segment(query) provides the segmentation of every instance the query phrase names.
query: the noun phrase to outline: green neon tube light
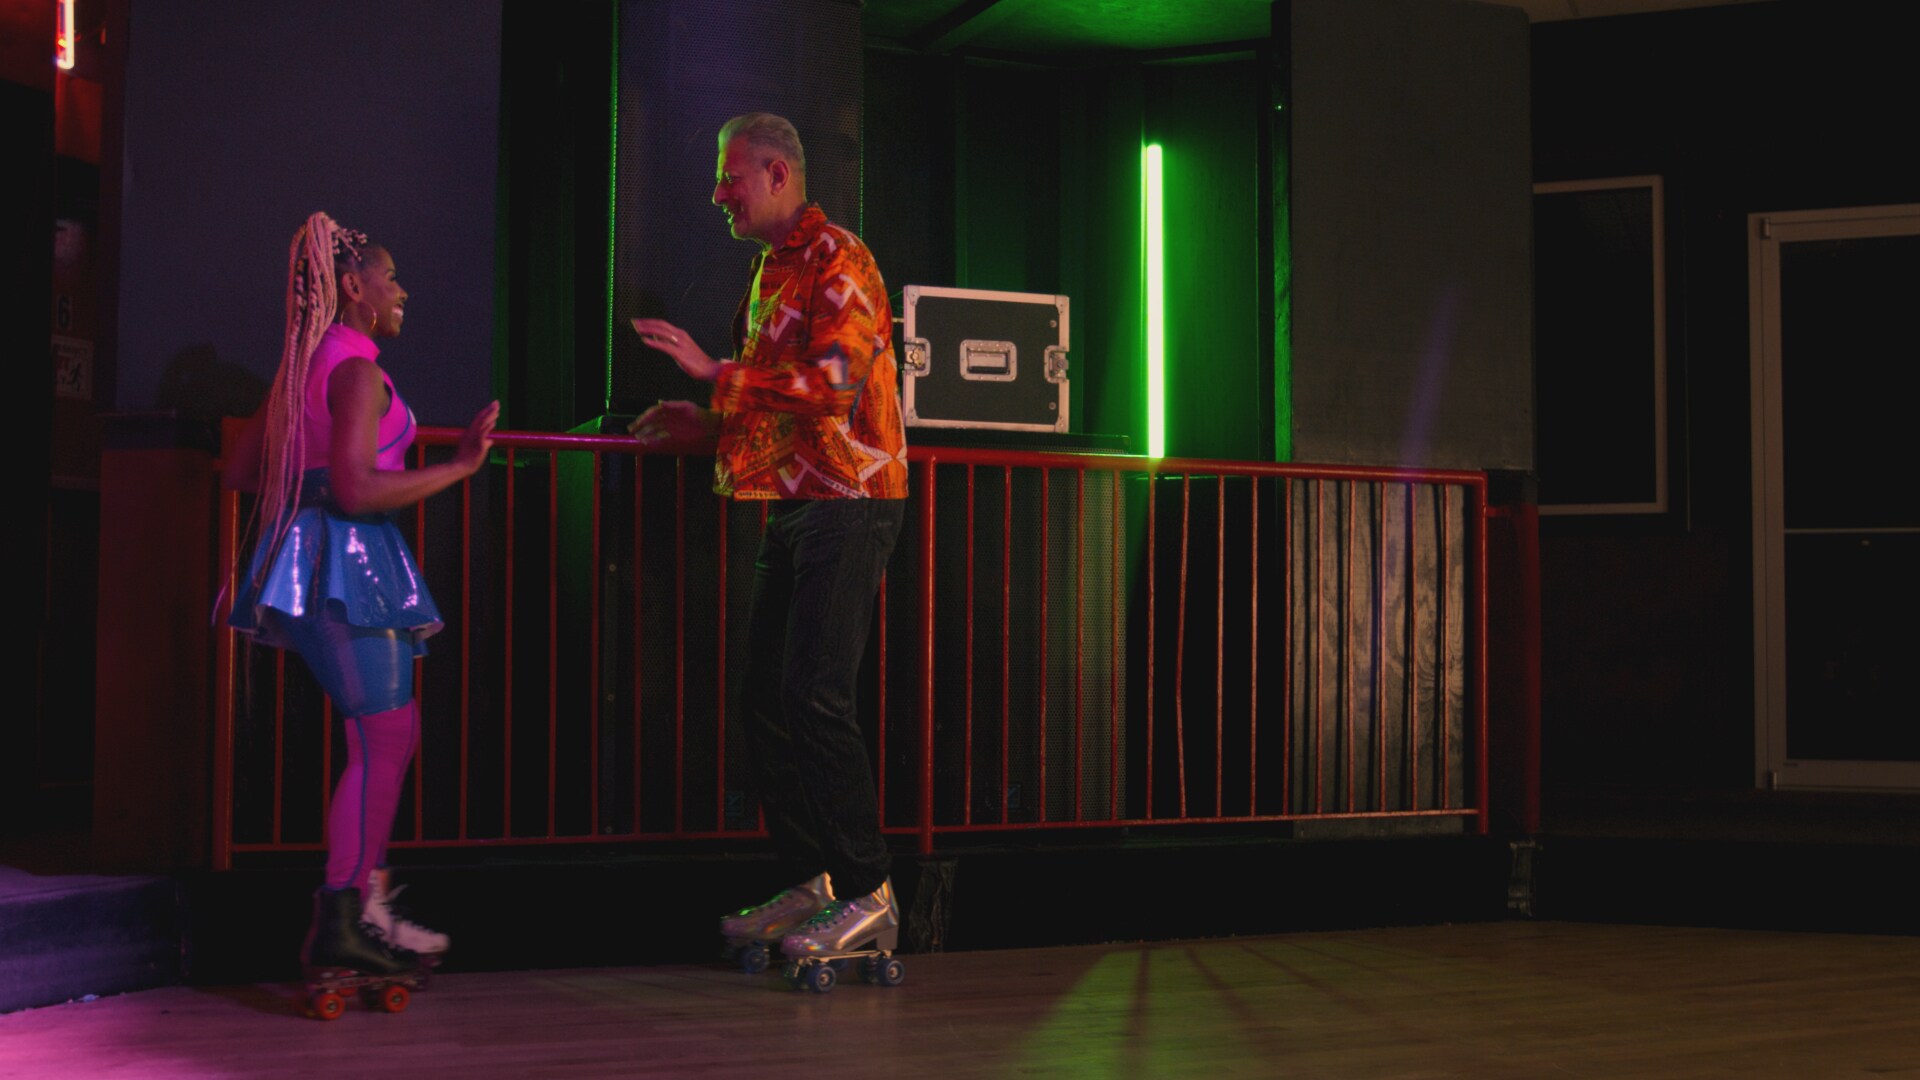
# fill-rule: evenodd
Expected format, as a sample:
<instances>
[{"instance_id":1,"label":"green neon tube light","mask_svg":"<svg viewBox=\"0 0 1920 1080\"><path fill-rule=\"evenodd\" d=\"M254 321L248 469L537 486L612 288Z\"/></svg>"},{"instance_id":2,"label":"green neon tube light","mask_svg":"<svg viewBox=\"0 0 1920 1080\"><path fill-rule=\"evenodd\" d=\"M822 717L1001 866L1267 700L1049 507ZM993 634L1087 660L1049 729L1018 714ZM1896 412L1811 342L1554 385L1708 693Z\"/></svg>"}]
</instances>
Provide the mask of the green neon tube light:
<instances>
[{"instance_id":1,"label":"green neon tube light","mask_svg":"<svg viewBox=\"0 0 1920 1080\"><path fill-rule=\"evenodd\" d=\"M1161 457L1165 454L1164 370L1164 274L1162 148L1158 143L1143 146L1142 159L1144 320L1144 343L1146 359L1146 399L1148 456Z\"/></svg>"}]
</instances>

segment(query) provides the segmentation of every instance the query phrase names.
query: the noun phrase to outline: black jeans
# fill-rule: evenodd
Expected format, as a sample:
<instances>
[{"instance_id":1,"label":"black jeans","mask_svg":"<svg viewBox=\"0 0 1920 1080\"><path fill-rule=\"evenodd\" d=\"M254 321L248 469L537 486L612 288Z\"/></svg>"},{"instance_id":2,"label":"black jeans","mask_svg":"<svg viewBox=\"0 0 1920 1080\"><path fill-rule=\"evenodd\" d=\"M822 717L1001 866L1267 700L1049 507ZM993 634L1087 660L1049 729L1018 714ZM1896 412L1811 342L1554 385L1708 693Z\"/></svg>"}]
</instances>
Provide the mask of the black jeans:
<instances>
[{"instance_id":1,"label":"black jeans","mask_svg":"<svg viewBox=\"0 0 1920 1080\"><path fill-rule=\"evenodd\" d=\"M824 870L831 874L836 897L852 899L876 890L889 874L890 858L880 830L873 774L856 711L856 684L881 578L905 517L905 500L786 500L772 504L758 557L751 611L745 685L756 788L783 869L783 885L805 880Z\"/></svg>"}]
</instances>

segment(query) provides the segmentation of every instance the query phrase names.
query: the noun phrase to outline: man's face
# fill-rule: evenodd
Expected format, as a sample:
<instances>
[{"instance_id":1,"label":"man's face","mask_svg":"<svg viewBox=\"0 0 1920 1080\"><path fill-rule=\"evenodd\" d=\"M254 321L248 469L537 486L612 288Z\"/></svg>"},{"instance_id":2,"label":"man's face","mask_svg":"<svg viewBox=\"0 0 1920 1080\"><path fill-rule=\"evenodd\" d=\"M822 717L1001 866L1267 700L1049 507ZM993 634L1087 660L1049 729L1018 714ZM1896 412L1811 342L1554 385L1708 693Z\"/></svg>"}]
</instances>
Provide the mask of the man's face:
<instances>
[{"instance_id":1,"label":"man's face","mask_svg":"<svg viewBox=\"0 0 1920 1080\"><path fill-rule=\"evenodd\" d=\"M774 210L774 198L771 188L771 156L741 139L730 139L720 153L712 202L726 211L732 235L737 239L753 239L771 245L783 238L766 236L767 231L782 224Z\"/></svg>"}]
</instances>

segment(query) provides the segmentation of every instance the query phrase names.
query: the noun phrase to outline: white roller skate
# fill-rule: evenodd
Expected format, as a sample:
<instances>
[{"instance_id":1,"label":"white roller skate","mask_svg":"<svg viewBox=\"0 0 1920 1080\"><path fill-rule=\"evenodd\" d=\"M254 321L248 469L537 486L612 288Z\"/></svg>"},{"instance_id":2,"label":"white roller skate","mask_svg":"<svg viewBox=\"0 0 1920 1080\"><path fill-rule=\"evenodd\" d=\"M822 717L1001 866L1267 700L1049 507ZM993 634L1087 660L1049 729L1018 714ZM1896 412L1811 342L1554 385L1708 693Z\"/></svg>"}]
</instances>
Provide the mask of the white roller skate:
<instances>
[{"instance_id":1,"label":"white roller skate","mask_svg":"<svg viewBox=\"0 0 1920 1080\"><path fill-rule=\"evenodd\" d=\"M893 987L904 981L904 964L892 954L897 949L900 919L889 879L871 894L851 900L833 900L781 943L788 961L784 974L793 987L820 993L831 992L844 968L857 961L863 981Z\"/></svg>"},{"instance_id":2,"label":"white roller skate","mask_svg":"<svg viewBox=\"0 0 1920 1080\"><path fill-rule=\"evenodd\" d=\"M809 880L785 890L760 905L742 910L721 920L719 929L725 941L722 958L736 963L748 974L757 974L769 967L771 947L815 915L832 900L831 881L825 872Z\"/></svg>"},{"instance_id":3,"label":"white roller skate","mask_svg":"<svg viewBox=\"0 0 1920 1080\"><path fill-rule=\"evenodd\" d=\"M361 920L376 931L383 940L393 947L417 954L424 968L436 967L450 948L450 939L447 935L416 923L395 908L394 901L406 886L391 887L388 868L376 868L369 874Z\"/></svg>"}]
</instances>

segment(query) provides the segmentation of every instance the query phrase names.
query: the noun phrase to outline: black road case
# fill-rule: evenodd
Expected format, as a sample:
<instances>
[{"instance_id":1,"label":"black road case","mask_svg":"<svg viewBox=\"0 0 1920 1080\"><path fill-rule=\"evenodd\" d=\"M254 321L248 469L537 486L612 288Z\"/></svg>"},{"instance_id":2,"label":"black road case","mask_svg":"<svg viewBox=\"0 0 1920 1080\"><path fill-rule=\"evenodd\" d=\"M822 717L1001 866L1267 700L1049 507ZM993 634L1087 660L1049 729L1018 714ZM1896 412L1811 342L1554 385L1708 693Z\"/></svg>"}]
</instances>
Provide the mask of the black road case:
<instances>
[{"instance_id":1,"label":"black road case","mask_svg":"<svg viewBox=\"0 0 1920 1080\"><path fill-rule=\"evenodd\" d=\"M1069 431L1068 324L1069 299L1065 296L910 285L903 289L904 332L902 355L904 422L909 427L989 429L1062 433Z\"/></svg>"}]
</instances>

